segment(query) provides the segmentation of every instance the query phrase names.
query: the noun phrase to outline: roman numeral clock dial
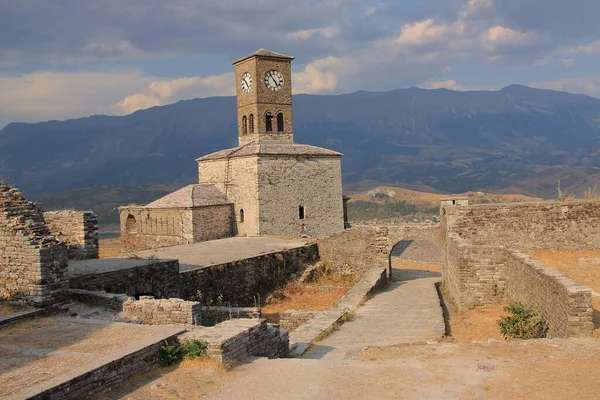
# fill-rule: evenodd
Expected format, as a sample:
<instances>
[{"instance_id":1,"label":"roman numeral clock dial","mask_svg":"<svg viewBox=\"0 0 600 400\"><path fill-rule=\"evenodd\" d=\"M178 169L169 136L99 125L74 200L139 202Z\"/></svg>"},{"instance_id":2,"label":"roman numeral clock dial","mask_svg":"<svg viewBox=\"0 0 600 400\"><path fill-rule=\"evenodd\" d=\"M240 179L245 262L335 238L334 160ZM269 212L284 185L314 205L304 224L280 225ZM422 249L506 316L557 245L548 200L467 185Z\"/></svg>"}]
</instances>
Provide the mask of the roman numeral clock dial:
<instances>
[{"instance_id":1,"label":"roman numeral clock dial","mask_svg":"<svg viewBox=\"0 0 600 400\"><path fill-rule=\"evenodd\" d=\"M269 70L265 75L265 84L269 90L275 91L279 91L283 86L284 80L283 76L279 71L275 70Z\"/></svg>"}]
</instances>

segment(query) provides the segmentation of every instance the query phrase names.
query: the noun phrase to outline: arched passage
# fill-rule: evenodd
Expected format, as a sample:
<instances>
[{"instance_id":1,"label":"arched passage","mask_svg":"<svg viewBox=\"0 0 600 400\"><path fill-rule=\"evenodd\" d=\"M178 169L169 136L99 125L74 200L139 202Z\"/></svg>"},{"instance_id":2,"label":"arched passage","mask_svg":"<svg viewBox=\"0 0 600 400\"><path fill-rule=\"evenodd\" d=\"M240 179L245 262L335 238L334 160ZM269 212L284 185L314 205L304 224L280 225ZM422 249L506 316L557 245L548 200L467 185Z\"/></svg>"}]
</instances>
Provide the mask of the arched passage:
<instances>
[{"instance_id":1,"label":"arched passage","mask_svg":"<svg viewBox=\"0 0 600 400\"><path fill-rule=\"evenodd\" d=\"M404 281L425 278L440 278L442 269L440 248L434 241L427 239L403 239L393 245L388 255L388 269L390 278Z\"/></svg>"},{"instance_id":2,"label":"arched passage","mask_svg":"<svg viewBox=\"0 0 600 400\"><path fill-rule=\"evenodd\" d=\"M126 226L125 226L127 234L128 233L137 233L137 222L134 216L130 214L127 217L126 222Z\"/></svg>"}]
</instances>

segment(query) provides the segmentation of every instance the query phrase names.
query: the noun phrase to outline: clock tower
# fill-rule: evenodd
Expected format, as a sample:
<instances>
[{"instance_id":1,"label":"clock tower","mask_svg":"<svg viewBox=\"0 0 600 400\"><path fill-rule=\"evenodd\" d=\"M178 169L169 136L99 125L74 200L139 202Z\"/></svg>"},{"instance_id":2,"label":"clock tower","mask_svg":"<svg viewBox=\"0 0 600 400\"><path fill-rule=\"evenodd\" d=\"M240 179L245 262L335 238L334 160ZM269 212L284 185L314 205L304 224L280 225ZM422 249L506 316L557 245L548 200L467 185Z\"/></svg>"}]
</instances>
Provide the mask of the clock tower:
<instances>
[{"instance_id":1,"label":"clock tower","mask_svg":"<svg viewBox=\"0 0 600 400\"><path fill-rule=\"evenodd\" d=\"M291 62L293 57L273 52L261 48L256 52L234 62L236 82L237 112L239 147L251 143L293 143L292 94L291 83Z\"/></svg>"}]
</instances>

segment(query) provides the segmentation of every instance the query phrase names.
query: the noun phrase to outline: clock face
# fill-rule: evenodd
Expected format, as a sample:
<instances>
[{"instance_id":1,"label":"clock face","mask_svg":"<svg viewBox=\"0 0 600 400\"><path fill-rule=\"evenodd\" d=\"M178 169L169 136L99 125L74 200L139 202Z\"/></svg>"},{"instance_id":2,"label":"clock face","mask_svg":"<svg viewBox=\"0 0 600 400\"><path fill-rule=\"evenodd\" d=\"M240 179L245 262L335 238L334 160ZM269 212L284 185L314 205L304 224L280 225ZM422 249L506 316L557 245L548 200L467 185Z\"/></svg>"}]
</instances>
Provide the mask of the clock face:
<instances>
[{"instance_id":1,"label":"clock face","mask_svg":"<svg viewBox=\"0 0 600 400\"><path fill-rule=\"evenodd\" d=\"M284 80L283 76L279 71L275 70L269 70L265 75L265 84L267 88L273 91L279 91L283 86Z\"/></svg>"},{"instance_id":2,"label":"clock face","mask_svg":"<svg viewBox=\"0 0 600 400\"><path fill-rule=\"evenodd\" d=\"M247 73L244 73L241 79L241 88L242 92L247 93L249 93L251 89L252 85L252 78L250 72L245 72Z\"/></svg>"}]
</instances>

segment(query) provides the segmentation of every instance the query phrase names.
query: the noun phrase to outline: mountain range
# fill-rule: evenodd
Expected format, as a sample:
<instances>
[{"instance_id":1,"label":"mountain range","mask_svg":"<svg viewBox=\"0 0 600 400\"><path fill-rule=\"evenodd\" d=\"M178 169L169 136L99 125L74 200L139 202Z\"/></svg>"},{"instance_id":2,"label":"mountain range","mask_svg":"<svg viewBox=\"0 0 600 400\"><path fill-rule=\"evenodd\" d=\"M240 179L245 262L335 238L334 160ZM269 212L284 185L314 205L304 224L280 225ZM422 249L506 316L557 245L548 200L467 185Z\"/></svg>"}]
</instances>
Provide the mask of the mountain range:
<instances>
[{"instance_id":1,"label":"mountain range","mask_svg":"<svg viewBox=\"0 0 600 400\"><path fill-rule=\"evenodd\" d=\"M331 148L343 153L342 165L345 190L352 191L381 185L423 187L436 192L461 192L482 190L547 197L555 193L557 182L573 192L585 189L600 180L600 98L512 85L497 91L454 91L443 89L430 90L413 88L381 92L358 92L340 95L294 95L294 133L296 142ZM94 116L72 120L35 123L10 123L0 131L0 178L32 195L98 186L182 185L197 181L196 158L211 152L237 145L235 97L214 97L189 100L139 111L126 116Z\"/></svg>"}]
</instances>

